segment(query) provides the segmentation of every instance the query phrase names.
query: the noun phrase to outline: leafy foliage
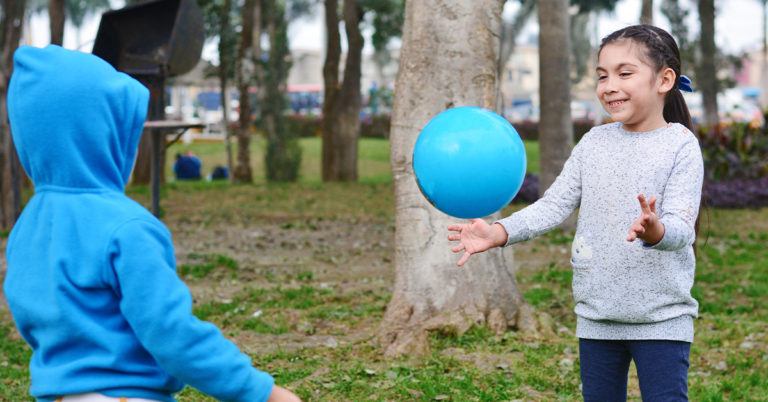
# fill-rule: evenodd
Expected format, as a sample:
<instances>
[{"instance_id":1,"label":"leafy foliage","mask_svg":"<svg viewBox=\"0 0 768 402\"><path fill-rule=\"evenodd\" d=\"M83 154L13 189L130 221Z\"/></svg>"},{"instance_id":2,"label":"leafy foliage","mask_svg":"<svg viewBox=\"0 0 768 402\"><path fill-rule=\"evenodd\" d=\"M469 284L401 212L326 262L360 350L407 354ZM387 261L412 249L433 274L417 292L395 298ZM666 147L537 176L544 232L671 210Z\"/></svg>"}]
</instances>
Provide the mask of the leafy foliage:
<instances>
[{"instance_id":1,"label":"leafy foliage","mask_svg":"<svg viewBox=\"0 0 768 402\"><path fill-rule=\"evenodd\" d=\"M734 123L715 129L702 128L699 133L702 151L705 160L706 180L715 181L735 179L756 179L768 176L768 131L766 127L759 128L747 123Z\"/></svg>"}]
</instances>

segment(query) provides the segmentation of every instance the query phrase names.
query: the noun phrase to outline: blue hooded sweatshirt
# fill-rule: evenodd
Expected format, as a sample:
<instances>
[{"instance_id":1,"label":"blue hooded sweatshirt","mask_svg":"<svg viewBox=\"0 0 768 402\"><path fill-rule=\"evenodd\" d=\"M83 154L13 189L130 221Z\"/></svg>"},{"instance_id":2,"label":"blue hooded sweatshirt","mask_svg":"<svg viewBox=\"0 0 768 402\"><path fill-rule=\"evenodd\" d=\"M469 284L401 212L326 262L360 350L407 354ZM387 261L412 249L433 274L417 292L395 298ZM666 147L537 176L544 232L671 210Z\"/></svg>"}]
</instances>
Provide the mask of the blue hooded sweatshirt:
<instances>
[{"instance_id":1,"label":"blue hooded sweatshirt","mask_svg":"<svg viewBox=\"0 0 768 402\"><path fill-rule=\"evenodd\" d=\"M34 351L30 362L31 394L43 402L64 395L93 392L119 397L138 397L173 402L172 395L187 384L224 401L266 401L273 387L273 377L252 367L250 360L215 327L192 316L192 295L177 275L174 252L168 229L145 209L123 194L132 168L147 111L149 94L147 88L94 55L49 46L43 49L25 46L16 50L8 95L8 105L12 134L22 165L35 184L35 192L12 231L7 246L7 274L3 287L17 327Z\"/></svg>"}]
</instances>

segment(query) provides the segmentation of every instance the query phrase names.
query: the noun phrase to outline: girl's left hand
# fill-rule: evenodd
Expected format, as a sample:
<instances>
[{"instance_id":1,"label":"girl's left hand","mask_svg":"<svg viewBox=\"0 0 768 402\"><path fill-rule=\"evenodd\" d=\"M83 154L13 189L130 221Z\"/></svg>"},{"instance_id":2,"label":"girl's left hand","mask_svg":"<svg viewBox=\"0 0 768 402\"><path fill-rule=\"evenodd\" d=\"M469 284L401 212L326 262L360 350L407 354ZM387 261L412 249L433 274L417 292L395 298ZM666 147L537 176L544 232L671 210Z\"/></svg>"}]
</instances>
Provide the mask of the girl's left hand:
<instances>
[{"instance_id":1,"label":"girl's left hand","mask_svg":"<svg viewBox=\"0 0 768 402\"><path fill-rule=\"evenodd\" d=\"M641 194L637 196L641 207L641 216L630 226L627 241L631 242L639 238L649 244L653 244L657 243L663 238L665 231L665 227L658 219L655 206L657 199L656 195L652 197L648 203L643 195Z\"/></svg>"}]
</instances>

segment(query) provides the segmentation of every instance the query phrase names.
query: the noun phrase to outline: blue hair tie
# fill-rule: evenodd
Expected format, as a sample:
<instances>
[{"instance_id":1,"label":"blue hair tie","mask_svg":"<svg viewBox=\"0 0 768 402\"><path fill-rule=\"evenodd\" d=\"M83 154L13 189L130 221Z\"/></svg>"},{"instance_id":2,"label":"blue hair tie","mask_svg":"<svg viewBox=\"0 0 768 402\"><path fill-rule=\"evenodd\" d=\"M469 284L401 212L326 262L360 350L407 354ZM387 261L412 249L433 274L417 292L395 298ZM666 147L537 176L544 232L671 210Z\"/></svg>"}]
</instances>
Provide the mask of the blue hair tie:
<instances>
[{"instance_id":1,"label":"blue hair tie","mask_svg":"<svg viewBox=\"0 0 768 402\"><path fill-rule=\"evenodd\" d=\"M692 82L689 77L685 75L681 75L679 80L678 89L681 91L689 92L693 92L692 85L691 87Z\"/></svg>"}]
</instances>

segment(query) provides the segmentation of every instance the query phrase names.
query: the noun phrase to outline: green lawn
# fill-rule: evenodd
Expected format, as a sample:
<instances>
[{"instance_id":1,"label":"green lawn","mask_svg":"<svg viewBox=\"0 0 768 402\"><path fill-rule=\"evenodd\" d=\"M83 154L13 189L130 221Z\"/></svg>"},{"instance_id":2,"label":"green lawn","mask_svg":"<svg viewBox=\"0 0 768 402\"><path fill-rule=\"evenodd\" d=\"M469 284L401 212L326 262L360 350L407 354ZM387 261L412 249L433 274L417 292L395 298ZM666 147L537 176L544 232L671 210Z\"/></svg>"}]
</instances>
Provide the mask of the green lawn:
<instances>
[{"instance_id":1,"label":"green lawn","mask_svg":"<svg viewBox=\"0 0 768 402\"><path fill-rule=\"evenodd\" d=\"M179 273L195 296L194 315L214 323L252 357L255 365L275 375L276 382L295 391L305 400L422 400L488 401L507 400L579 400L579 363L568 258L572 233L556 231L514 247L517 281L529 304L552 317L551 332L528 334L510 331L499 337L478 326L461 336L434 333L430 338L431 354L423 358L385 359L374 339L394 284L394 196L388 169L388 141L360 140L360 183L321 183L319 173L319 139L302 139L305 156L300 183L264 183L263 169L254 168L259 179L252 185L199 182L170 183L163 188L164 221L173 233ZM757 210L707 210L704 215L695 285L692 292L701 304L691 356L689 381L691 401L768 400L768 247L768 209ZM29 400L28 348L17 333L8 310L0 306L0 400ZM190 146L202 159L207 170L223 160L223 144L194 144ZM147 188L130 188L127 193L145 206L150 203ZM180 401L211 401L189 387L178 395ZM640 401L636 377L630 376L630 400ZM536 144L529 144L529 168L534 171ZM254 143L254 161L260 161L263 144ZM523 206L514 204L503 211L507 214ZM185 149L184 145L174 145L170 150Z\"/></svg>"},{"instance_id":2,"label":"green lawn","mask_svg":"<svg viewBox=\"0 0 768 402\"><path fill-rule=\"evenodd\" d=\"M389 162L389 141L384 139L362 138L359 142L359 154L358 173L361 182L386 182L391 181L391 172ZM194 143L190 144L176 143L170 146L167 154L166 177L173 178L172 163L174 155L190 149L203 161L203 175L209 174L215 165L226 165L225 145L221 143ZM321 182L321 150L322 142L320 138L301 138L300 143L303 153L302 164L300 170L300 182ZM256 138L251 144L251 162L255 181L265 181L265 170L263 164L265 148L265 143L264 139ZM539 173L539 152L538 141L523 141L527 153L528 171L532 173ZM236 158L236 146L233 145L233 154Z\"/></svg>"}]
</instances>

